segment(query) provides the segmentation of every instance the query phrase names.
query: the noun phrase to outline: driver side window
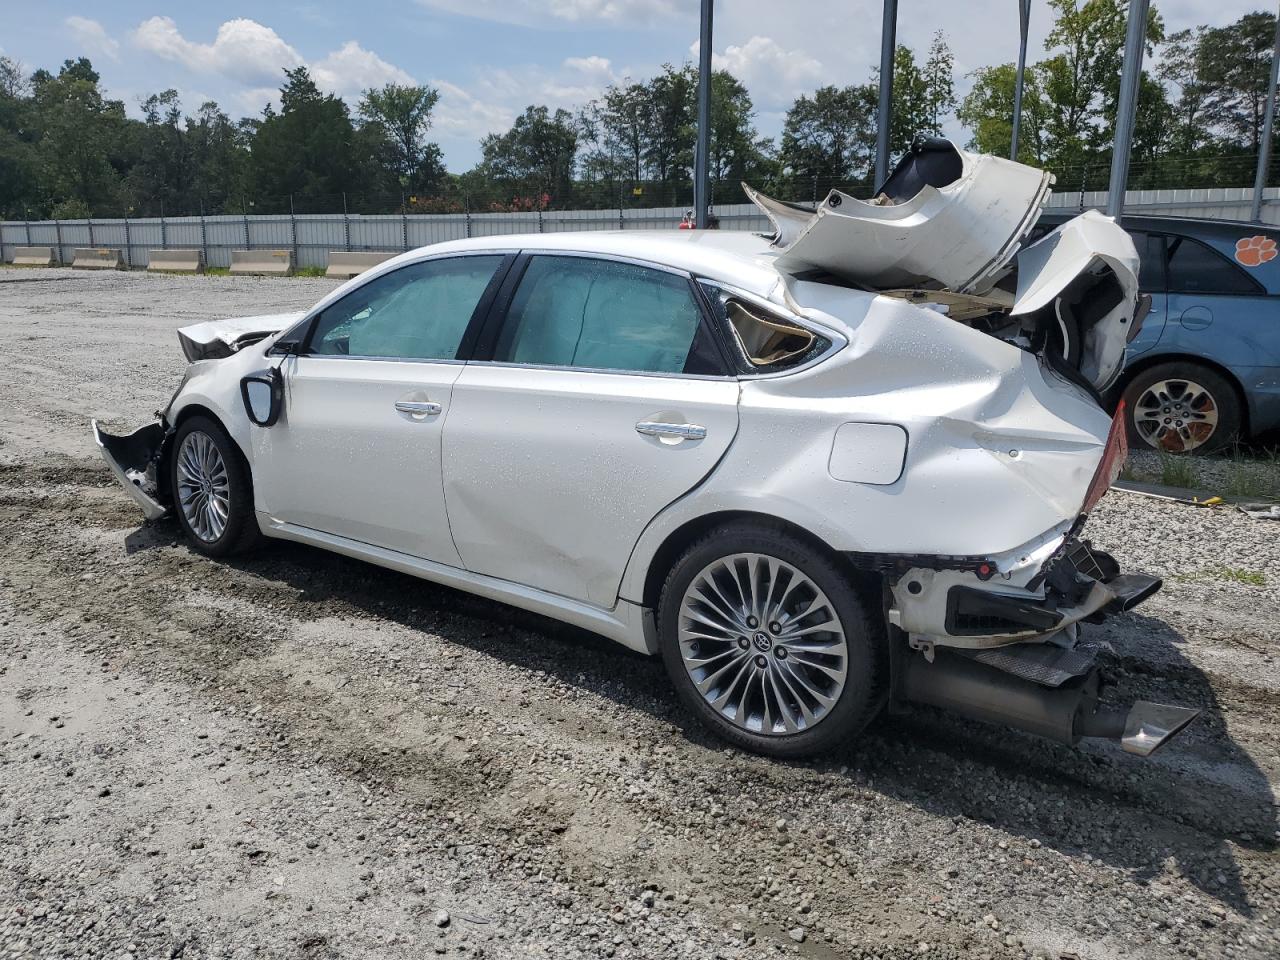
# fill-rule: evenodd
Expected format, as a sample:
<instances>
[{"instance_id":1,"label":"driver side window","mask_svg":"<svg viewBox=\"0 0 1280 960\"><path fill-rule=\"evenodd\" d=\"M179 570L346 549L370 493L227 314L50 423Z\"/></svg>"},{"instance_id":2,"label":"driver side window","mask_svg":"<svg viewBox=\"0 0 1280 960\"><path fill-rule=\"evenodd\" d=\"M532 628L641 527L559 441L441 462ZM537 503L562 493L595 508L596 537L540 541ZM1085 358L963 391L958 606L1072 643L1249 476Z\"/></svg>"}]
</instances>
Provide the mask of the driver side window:
<instances>
[{"instance_id":1,"label":"driver side window","mask_svg":"<svg viewBox=\"0 0 1280 960\"><path fill-rule=\"evenodd\" d=\"M451 258L411 264L370 281L325 309L318 319L310 344L310 354L376 358L427 360L455 360L463 336L481 297L503 259L502 254Z\"/></svg>"}]
</instances>

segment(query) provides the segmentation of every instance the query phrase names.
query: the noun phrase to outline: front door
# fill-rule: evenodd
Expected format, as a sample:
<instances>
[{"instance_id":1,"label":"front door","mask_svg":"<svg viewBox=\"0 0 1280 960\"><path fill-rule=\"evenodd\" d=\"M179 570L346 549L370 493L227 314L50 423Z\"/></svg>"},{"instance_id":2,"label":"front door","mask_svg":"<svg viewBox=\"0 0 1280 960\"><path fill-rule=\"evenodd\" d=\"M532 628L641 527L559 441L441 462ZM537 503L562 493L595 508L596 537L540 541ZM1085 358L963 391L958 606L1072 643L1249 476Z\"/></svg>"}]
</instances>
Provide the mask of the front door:
<instances>
[{"instance_id":1,"label":"front door","mask_svg":"<svg viewBox=\"0 0 1280 960\"><path fill-rule=\"evenodd\" d=\"M645 526L665 507L697 485L719 462L737 432L739 384L725 370L687 276L627 262L572 255L538 255L529 259L488 362L470 362L455 383L444 435L445 492L454 539L466 569L611 608L626 564Z\"/></svg>"},{"instance_id":2,"label":"front door","mask_svg":"<svg viewBox=\"0 0 1280 960\"><path fill-rule=\"evenodd\" d=\"M464 366L456 357L466 328L504 259L503 255L475 255L422 261L376 277L325 309L317 319L301 355L284 361L285 407L281 420L270 429L255 431L254 463L258 508L279 520L447 564L460 565L450 534L442 491L441 430L449 415L453 386Z\"/></svg>"}]
</instances>

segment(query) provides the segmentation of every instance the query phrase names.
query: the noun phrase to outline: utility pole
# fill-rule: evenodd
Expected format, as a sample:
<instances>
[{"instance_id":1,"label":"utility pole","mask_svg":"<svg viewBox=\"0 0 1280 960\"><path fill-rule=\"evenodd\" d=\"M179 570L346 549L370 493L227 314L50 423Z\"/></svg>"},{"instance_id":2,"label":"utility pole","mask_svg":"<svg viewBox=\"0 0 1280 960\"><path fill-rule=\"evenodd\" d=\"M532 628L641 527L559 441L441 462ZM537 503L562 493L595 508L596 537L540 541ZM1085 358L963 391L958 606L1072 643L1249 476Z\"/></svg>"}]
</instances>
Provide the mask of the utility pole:
<instances>
[{"instance_id":1,"label":"utility pole","mask_svg":"<svg viewBox=\"0 0 1280 960\"><path fill-rule=\"evenodd\" d=\"M1031 0L1019 0L1020 39L1015 84L1010 159L1016 161L1018 157L1024 86L1030 7Z\"/></svg>"},{"instance_id":2,"label":"utility pole","mask_svg":"<svg viewBox=\"0 0 1280 960\"><path fill-rule=\"evenodd\" d=\"M1123 211L1132 139L1145 44L1149 0L1130 0L1129 6L1122 75L1118 101L1109 193L1106 213L1118 221L1122 217Z\"/></svg>"},{"instance_id":3,"label":"utility pole","mask_svg":"<svg viewBox=\"0 0 1280 960\"><path fill-rule=\"evenodd\" d=\"M701 0L701 14L699 60L699 82L697 96L697 132L695 152L695 169L694 192L695 226L699 229L706 229L708 225L710 128L711 96L713 0Z\"/></svg>"},{"instance_id":4,"label":"utility pole","mask_svg":"<svg viewBox=\"0 0 1280 960\"><path fill-rule=\"evenodd\" d=\"M883 0L883 12L879 82L879 95L874 189L880 190L888 176L890 142L890 130L892 119L892 99L894 75L894 58L896 47L897 0Z\"/></svg>"},{"instance_id":5,"label":"utility pole","mask_svg":"<svg viewBox=\"0 0 1280 960\"><path fill-rule=\"evenodd\" d=\"M1263 199L1263 193L1269 169L1272 133L1274 120L1277 82L1280 74L1280 17L1278 17L1273 48L1273 55L1266 106L1251 208L1251 221L1260 222Z\"/></svg>"}]
</instances>

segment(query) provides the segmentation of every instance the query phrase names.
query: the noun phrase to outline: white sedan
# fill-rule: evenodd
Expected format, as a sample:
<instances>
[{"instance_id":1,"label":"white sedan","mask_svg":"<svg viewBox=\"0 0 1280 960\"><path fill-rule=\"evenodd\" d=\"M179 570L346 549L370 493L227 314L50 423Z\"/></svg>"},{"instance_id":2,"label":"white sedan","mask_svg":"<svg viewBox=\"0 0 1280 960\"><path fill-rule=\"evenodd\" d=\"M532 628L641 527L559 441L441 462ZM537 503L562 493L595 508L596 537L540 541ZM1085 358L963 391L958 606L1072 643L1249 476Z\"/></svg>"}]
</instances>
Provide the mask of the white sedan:
<instances>
[{"instance_id":1,"label":"white sedan","mask_svg":"<svg viewBox=\"0 0 1280 960\"><path fill-rule=\"evenodd\" d=\"M1110 219L1086 213L1022 250L1052 181L1044 172L933 141L920 141L870 204L834 191L816 211L754 197L776 226L773 236L689 231L498 236L444 243L406 253L343 285L305 313L204 323L179 331L191 367L159 421L121 437L93 428L107 462L150 519L172 513L198 552L222 557L275 537L313 545L553 616L664 659L678 693L691 710L733 744L778 756L808 755L857 734L885 705L931 704L1068 742L1103 736L1145 755L1183 728L1196 712L1153 704L1101 705L1099 668L1079 626L1129 608L1159 588L1158 579L1128 573L1080 537L1083 520L1123 462L1123 435L1098 399L1122 366L1125 344L1142 319L1133 243Z\"/></svg>"}]
</instances>

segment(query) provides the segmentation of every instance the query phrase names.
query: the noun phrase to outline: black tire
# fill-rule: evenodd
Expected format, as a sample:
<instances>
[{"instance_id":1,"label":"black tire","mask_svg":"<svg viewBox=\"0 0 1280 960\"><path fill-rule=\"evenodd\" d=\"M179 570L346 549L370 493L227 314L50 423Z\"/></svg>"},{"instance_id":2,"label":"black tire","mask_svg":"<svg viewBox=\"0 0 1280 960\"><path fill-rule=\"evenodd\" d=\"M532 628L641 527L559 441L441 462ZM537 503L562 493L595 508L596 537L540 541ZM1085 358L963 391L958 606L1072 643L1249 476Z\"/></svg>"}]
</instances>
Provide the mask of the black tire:
<instances>
[{"instance_id":1,"label":"black tire","mask_svg":"<svg viewBox=\"0 0 1280 960\"><path fill-rule=\"evenodd\" d=\"M1126 424L1133 449L1162 450L1169 453L1211 454L1234 443L1240 438L1243 422L1241 402L1234 385L1212 368L1187 361L1173 361L1154 365L1140 372L1125 387L1123 395L1126 406ZM1187 396L1197 397L1189 409L1193 416L1204 414L1210 403L1217 415L1217 422L1202 440L1203 426L1185 419L1181 433L1177 425L1180 399L1177 384L1189 384ZM1159 410L1152 404L1162 396L1171 396L1175 403ZM1172 394L1152 388L1167 382L1174 385ZM1158 422L1144 417L1144 412L1159 416ZM1170 416L1164 417L1166 408Z\"/></svg>"},{"instance_id":2,"label":"black tire","mask_svg":"<svg viewBox=\"0 0 1280 960\"><path fill-rule=\"evenodd\" d=\"M778 758L796 758L823 752L855 737L876 715L884 703L887 684L886 628L875 591L860 589L850 573L817 548L777 526L750 522L732 522L711 530L692 543L674 564L663 586L659 606L660 647L666 667L682 703L718 736L739 748ZM694 579L712 563L738 554L760 554L785 562L809 579L827 598L845 636L847 663L844 685L833 705L811 726L795 733L759 733L740 727L705 700L683 660L679 633L682 602Z\"/></svg>"},{"instance_id":3,"label":"black tire","mask_svg":"<svg viewBox=\"0 0 1280 960\"><path fill-rule=\"evenodd\" d=\"M261 544L262 536L255 517L252 481L248 465L240 450L219 423L208 417L196 415L181 424L175 434L169 458L169 479L173 502L173 512L188 541L196 551L211 557L224 557L247 551ZM180 502L179 459L184 443L191 434L203 434L216 447L225 467L229 505L225 525L216 538L208 539L194 529Z\"/></svg>"}]
</instances>

